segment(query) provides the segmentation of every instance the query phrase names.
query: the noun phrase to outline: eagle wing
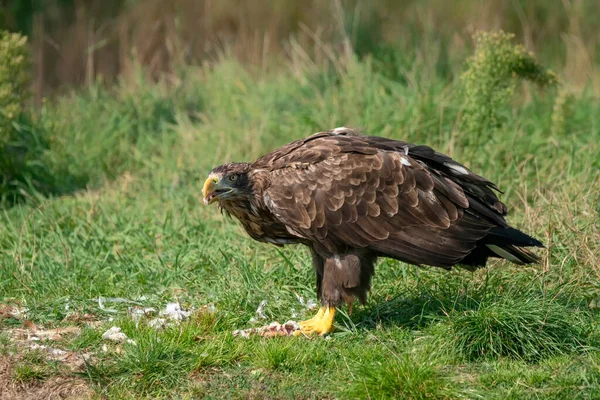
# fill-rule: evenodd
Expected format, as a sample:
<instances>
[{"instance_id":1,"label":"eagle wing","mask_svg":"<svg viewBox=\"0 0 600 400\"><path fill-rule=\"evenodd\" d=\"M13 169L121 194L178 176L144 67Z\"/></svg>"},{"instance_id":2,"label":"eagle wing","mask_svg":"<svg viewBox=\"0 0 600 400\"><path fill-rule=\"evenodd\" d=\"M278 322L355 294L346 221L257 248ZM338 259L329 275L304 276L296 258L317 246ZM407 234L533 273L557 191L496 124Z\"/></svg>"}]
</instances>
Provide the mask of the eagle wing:
<instances>
[{"instance_id":1,"label":"eagle wing","mask_svg":"<svg viewBox=\"0 0 600 400\"><path fill-rule=\"evenodd\" d=\"M288 145L257 160L254 167L268 171L270 184L263 194L266 207L287 227L290 233L311 241L318 251L328 254L344 253L349 248L366 248L379 254L393 257L414 264L424 264L449 267L461 261L494 226L507 226L503 217L507 209L497 198L491 189L493 184L444 155L435 152L430 148L382 138L332 132L323 132Z\"/></svg>"}]
</instances>

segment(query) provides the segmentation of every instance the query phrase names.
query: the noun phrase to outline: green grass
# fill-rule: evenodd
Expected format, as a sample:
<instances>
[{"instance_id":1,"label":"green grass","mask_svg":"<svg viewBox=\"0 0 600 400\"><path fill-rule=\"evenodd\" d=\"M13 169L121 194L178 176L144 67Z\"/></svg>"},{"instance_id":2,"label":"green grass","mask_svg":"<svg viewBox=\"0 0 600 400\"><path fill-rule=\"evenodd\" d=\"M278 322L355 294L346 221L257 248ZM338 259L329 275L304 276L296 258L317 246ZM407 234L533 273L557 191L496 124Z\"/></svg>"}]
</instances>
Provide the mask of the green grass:
<instances>
[{"instance_id":1,"label":"green grass","mask_svg":"<svg viewBox=\"0 0 600 400\"><path fill-rule=\"evenodd\" d=\"M224 60L210 69L186 69L184 84L173 87L141 81L107 90L95 88L47 103L33 124L46 143L40 163L53 178L60 198L28 193L26 202L0 209L0 304L17 303L29 309L26 317L42 328L81 325L82 333L51 345L80 354L94 354L81 370L55 368L29 355L25 345L7 339L23 321L0 315L0 357L18 357L11 384L22 384L59 375L83 377L99 395L111 398L486 398L591 399L600 396L600 317L597 306L600 283L600 156L600 102L587 90L562 98L559 130L554 124L556 90L517 86L518 97L496 109L503 124L479 144L459 129L463 102L459 82L438 79L394 81L378 72L368 60L348 61L344 71L295 74L284 70L255 77L236 62ZM541 265L521 267L498 261L475 273L414 267L391 260L380 261L367 306L356 308L351 318L341 313L337 321L338 330L328 338L233 338L232 330L249 327L259 302L267 300L265 323L310 316L296 297L314 298L314 278L308 252L300 246L279 249L251 241L236 223L223 218L214 207L203 207L200 198L202 180L211 167L229 160L250 160L288 141L340 125L362 127L366 132L430 145L451 155L498 184L511 211L509 222L544 241ZM156 329L149 326L150 317L134 322L128 314L129 303L109 301L119 296L159 310L175 299L188 309L214 303L215 313L198 311L180 325ZM117 345L101 339L103 331L118 325L136 344ZM99 307L98 296L109 299Z\"/></svg>"},{"instance_id":2,"label":"green grass","mask_svg":"<svg viewBox=\"0 0 600 400\"><path fill-rule=\"evenodd\" d=\"M550 355L583 351L592 329L588 316L583 312L563 306L555 299L544 301L542 297L530 297L512 296L503 298L496 302L486 302L475 309L450 314L447 321L442 322L446 331L438 334L439 347L454 349L468 360L476 360L484 358L508 357L530 361L538 360Z\"/></svg>"}]
</instances>

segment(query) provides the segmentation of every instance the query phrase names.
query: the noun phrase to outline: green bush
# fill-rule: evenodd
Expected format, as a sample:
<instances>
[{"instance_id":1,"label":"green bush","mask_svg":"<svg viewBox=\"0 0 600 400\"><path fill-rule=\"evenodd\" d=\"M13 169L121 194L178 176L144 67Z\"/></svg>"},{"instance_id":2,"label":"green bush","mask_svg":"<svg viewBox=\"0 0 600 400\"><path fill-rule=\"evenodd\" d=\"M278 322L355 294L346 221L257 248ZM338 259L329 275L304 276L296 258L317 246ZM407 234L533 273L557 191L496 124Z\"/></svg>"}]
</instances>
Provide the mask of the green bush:
<instances>
[{"instance_id":1,"label":"green bush","mask_svg":"<svg viewBox=\"0 0 600 400\"><path fill-rule=\"evenodd\" d=\"M19 34L2 31L0 35L0 204L8 201L13 202L18 198L26 197L30 187L37 183L48 182L47 177L42 177L44 169L39 162L44 147L44 143L31 128L30 119L26 105L29 95L29 88L31 80L30 69L31 64L27 42L27 38Z\"/></svg>"},{"instance_id":2,"label":"green bush","mask_svg":"<svg viewBox=\"0 0 600 400\"><path fill-rule=\"evenodd\" d=\"M474 55L467 60L467 68L462 77L462 81L465 99L462 127L465 132L478 139L485 133L491 132L502 124L499 111L511 102L519 78L531 81L541 86L555 85L558 81L556 75L535 61L533 54L529 52L521 45L514 45L512 41L515 35L500 31L496 32L479 32L475 34L476 47Z\"/></svg>"},{"instance_id":3,"label":"green bush","mask_svg":"<svg viewBox=\"0 0 600 400\"><path fill-rule=\"evenodd\" d=\"M27 47L27 38L17 33L10 33L3 30L0 34L0 146L4 146L10 141L13 128L13 123L24 111L25 107L25 103L29 96L29 88L31 79L30 72L30 60L29 51Z\"/></svg>"}]
</instances>

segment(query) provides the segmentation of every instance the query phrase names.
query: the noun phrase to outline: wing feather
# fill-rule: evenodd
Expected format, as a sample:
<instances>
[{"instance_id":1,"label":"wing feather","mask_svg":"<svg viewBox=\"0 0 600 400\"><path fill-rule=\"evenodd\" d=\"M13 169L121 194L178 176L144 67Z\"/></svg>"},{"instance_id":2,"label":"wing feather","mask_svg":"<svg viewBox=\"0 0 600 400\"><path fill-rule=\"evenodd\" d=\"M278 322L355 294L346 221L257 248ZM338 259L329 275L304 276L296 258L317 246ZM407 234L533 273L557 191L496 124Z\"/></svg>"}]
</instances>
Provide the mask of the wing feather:
<instances>
[{"instance_id":1,"label":"wing feather","mask_svg":"<svg viewBox=\"0 0 600 400\"><path fill-rule=\"evenodd\" d=\"M258 160L255 167L268 170L270 184L264 193L270 200L264 202L281 221L323 251L339 253L350 247L368 248L377 253L417 264L427 264L449 267L466 256L493 226L504 224L503 208L490 188L493 184L469 171L448 157L435 152L426 146L416 146L388 139L359 136L349 136L320 133L289 145Z\"/></svg>"}]
</instances>

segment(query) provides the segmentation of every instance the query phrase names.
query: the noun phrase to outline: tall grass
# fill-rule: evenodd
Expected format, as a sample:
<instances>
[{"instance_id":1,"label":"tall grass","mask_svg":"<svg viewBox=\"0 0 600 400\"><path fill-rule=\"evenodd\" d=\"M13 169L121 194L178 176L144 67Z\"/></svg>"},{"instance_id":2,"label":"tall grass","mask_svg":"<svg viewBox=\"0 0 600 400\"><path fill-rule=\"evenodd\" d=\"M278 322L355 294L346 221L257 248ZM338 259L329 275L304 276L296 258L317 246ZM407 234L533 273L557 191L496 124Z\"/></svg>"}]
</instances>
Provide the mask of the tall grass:
<instances>
[{"instance_id":1,"label":"tall grass","mask_svg":"<svg viewBox=\"0 0 600 400\"><path fill-rule=\"evenodd\" d=\"M27 199L34 201L38 196L66 194L89 187L93 189L107 180L113 180L121 175L138 169L148 163L153 156L175 141L174 134L168 135L178 118L195 118L202 109L201 98L191 98L183 89L183 85L150 84L140 72L135 80L109 89L100 84L89 86L81 93L44 103L38 112L23 112L11 121L10 137L0 149L2 169L0 173L0 202L9 205Z\"/></svg>"}]
</instances>

